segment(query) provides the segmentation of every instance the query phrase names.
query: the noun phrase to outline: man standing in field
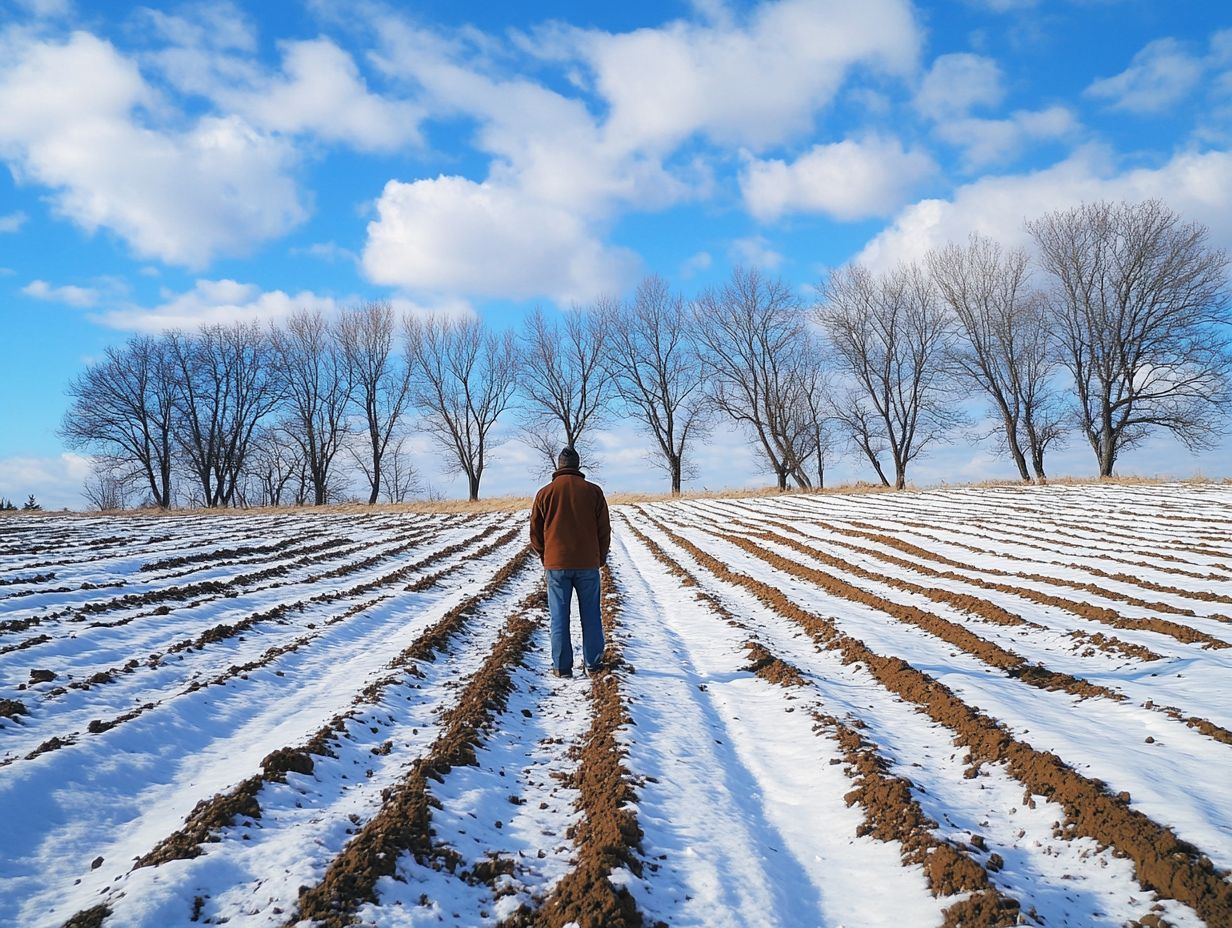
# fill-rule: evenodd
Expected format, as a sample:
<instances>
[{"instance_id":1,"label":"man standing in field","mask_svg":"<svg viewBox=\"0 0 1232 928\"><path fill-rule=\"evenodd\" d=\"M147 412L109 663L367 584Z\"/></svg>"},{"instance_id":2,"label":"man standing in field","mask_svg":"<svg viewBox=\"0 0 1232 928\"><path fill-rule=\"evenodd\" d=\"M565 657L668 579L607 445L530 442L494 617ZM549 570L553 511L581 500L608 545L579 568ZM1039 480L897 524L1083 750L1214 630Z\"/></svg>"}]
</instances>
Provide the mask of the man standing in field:
<instances>
[{"instance_id":1,"label":"man standing in field","mask_svg":"<svg viewBox=\"0 0 1232 928\"><path fill-rule=\"evenodd\" d=\"M600 614L600 567L606 564L610 543L610 525L607 503L601 487L587 481L579 468L581 459L573 447L565 447L559 454L552 481L538 491L531 510L530 543L545 568L551 623L552 665L556 676L571 677L574 657L570 633L571 601L576 590L582 629L582 652L586 671L592 673L603 669L604 638Z\"/></svg>"}]
</instances>

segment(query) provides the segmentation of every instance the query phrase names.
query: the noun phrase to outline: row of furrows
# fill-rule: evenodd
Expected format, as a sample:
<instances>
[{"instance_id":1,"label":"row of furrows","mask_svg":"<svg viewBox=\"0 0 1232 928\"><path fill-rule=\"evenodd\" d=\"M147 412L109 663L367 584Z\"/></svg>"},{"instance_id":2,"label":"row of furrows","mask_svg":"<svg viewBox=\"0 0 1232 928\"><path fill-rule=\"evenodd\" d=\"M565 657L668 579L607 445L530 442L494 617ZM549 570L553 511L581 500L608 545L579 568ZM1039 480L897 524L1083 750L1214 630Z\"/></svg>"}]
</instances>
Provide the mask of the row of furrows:
<instances>
[{"instance_id":1,"label":"row of furrows","mask_svg":"<svg viewBox=\"0 0 1232 928\"><path fill-rule=\"evenodd\" d=\"M164 654L197 649L211 642L222 641L244 632L262 622L273 621L285 624L285 616L293 611L302 612L306 605L317 602L328 602L359 595L399 581L442 557L447 557L497 530L494 523L485 527L476 535L431 553L427 557L342 589L294 600L289 597L268 610L252 612L235 622L218 623L151 652L144 661L154 666ZM48 691L50 696L63 695L62 690L87 688L97 683L106 682L118 672L130 672L138 665L130 658L122 668L105 668L88 678L66 686L57 686ZM162 606L152 612L131 616L119 622L107 624L96 623L86 627L115 628L122 624L129 624L137 618L161 617L170 615L173 610L168 606ZM56 641L49 636L36 636L17 646L10 646L0 649L0 655ZM32 672L32 681L55 679L40 667ZM308 592L322 581L318 575L300 584ZM216 600L209 599L180 608L182 610L211 605ZM370 565L357 561L351 563L351 572L358 572ZM173 620L177 631L186 622L182 613ZM126 650L134 650L138 642L125 644Z\"/></svg>"},{"instance_id":2,"label":"row of furrows","mask_svg":"<svg viewBox=\"0 0 1232 928\"><path fill-rule=\"evenodd\" d=\"M364 557L321 571L321 551L334 545L314 544L305 552L284 561L276 562L257 570L220 579L203 580L176 586L157 585L162 578L151 578L151 589L71 606L48 613L40 618L53 619L70 616L73 622L85 621L84 616L104 614L135 606L144 606L173 601L182 603L201 598L211 599L223 594L232 598L240 593L273 588L285 584L264 582L281 578L300 568L309 568L312 572L307 579L313 583L342 576L389 558L400 556L431 534L429 526L418 525L377 542L381 549L374 552L372 539L367 539L330 551L326 563L368 552ZM0 631L7 626L0 624Z\"/></svg>"},{"instance_id":3,"label":"row of furrows","mask_svg":"<svg viewBox=\"0 0 1232 928\"><path fill-rule=\"evenodd\" d=\"M846 505L839 508L842 518L860 527L880 530L882 526L866 524L860 526L859 521L872 518L892 521L895 526L934 540L927 532L941 530L960 536L965 536L983 543L982 547L972 547L959 541L959 545L981 553L989 553L988 543L993 542L1044 552L1054 556L1059 552L1071 548L1071 556L1095 559L1101 562L1112 562L1203 579L1206 574L1196 574L1187 568L1191 566L1189 559L1164 552L1125 550L1107 545L1097 546L1072 546L1062 542L1028 535L1031 541L999 539L988 534L956 527L951 513L942 515L930 510L920 511L920 517L931 521L905 518L903 514L913 512L910 501L896 502L896 507L890 512L881 511L883 507L869 507ZM1038 558L1028 558L997 550L997 557L1034 563L1038 563ZM1158 563L1120 557L1119 554L1136 554L1140 557L1154 558ZM799 500L800 504L812 511L817 511L810 500ZM938 539L946 543L956 543L948 539ZM945 521L937 524L940 517Z\"/></svg>"},{"instance_id":4,"label":"row of furrows","mask_svg":"<svg viewBox=\"0 0 1232 928\"><path fill-rule=\"evenodd\" d=\"M206 571L216 571L225 568L256 563L268 563L276 559L267 556L272 553L284 557L299 558L348 545L348 540L341 537L328 538L323 541L305 542L301 539L287 537L269 546L253 546L268 548L260 556L214 561L204 566L194 566L184 569L146 576L143 580L152 584L160 584ZM43 585L13 592L0 599L9 600L39 596L122 588L131 584L130 576L121 576L113 580L87 580L73 586L65 585L53 588ZM51 573L46 579L53 580L57 574ZM212 556L208 552L202 555L203 560ZM83 562L75 561L72 566L76 567Z\"/></svg>"},{"instance_id":5,"label":"row of furrows","mask_svg":"<svg viewBox=\"0 0 1232 928\"><path fill-rule=\"evenodd\" d=\"M626 669L620 631L623 604L621 593L610 566L602 573L601 590L607 672L590 677L591 727L582 749L576 777L582 820L576 836L577 857L576 866L563 877L532 923L545 928L564 928L571 925L635 928L646 921L628 890L609 879L616 868L626 868L636 876L642 873L641 845L642 834L635 811L634 779L627 766L628 751L619 741L619 733L631 725L621 680Z\"/></svg>"},{"instance_id":6,"label":"row of furrows","mask_svg":"<svg viewBox=\"0 0 1232 928\"><path fill-rule=\"evenodd\" d=\"M1143 601L1093 584L1064 580L1026 571L1007 571L987 566L972 566L888 534L885 529L860 522L839 525L812 518L809 523L835 535L862 538L899 551L912 557L949 567L961 569L964 573L923 569L918 563L899 560L895 564L941 579L954 580L983 589L1006 593L1044 605L1060 608L1081 618L1124 629L1146 630L1166 635L1186 644L1200 644L1218 649L1230 647L1228 642L1187 625L1158 617L1134 618L1122 616L1113 609L1044 592L1026 586L989 581L970 574L983 574L1033 582L1060 589L1076 589L1112 601L1118 601L1150 611L1195 616L1194 611L1163 603ZM840 540L836 544L890 562L884 552L857 546Z\"/></svg>"},{"instance_id":7,"label":"row of furrows","mask_svg":"<svg viewBox=\"0 0 1232 928\"><path fill-rule=\"evenodd\" d=\"M1031 488L1018 497L1026 504L1006 504L997 500L997 494L982 490L975 495L931 494L904 501L895 500L889 506L895 510L935 516L941 507L947 516L976 520L989 515L1008 522L1016 517L1002 515L1006 511L1029 516L1032 523L1044 518L1086 534L1084 540L1100 540L1106 527L1131 544L1143 540L1155 540L1158 533L1175 533L1180 529L1155 523L1155 515L1159 513L1160 491L1154 489L1150 495L1137 497L1122 490L1105 490L1087 494L1066 494L1055 489ZM1187 533L1219 532L1217 513L1221 507L1215 506L1208 510L1206 517L1196 516L1171 520L1200 524ZM1095 506L1102 516L1098 531L1092 528L1090 513ZM1190 512L1197 511L1194 498L1186 501L1185 508ZM887 504L875 501L872 508L885 508ZM1164 538L1184 544L1188 543L1187 539ZM978 511L968 506L972 502L976 503Z\"/></svg>"},{"instance_id":8,"label":"row of furrows","mask_svg":"<svg viewBox=\"0 0 1232 928\"><path fill-rule=\"evenodd\" d=\"M1130 807L1128 793L1112 794L1103 782L1082 775L1053 754L1039 750L1013 736L1001 723L967 703L934 677L900 658L876 653L862 641L840 630L834 621L800 607L776 587L734 569L643 512L653 526L717 580L745 590L773 612L803 629L819 647L836 653L845 665L862 665L882 687L906 702L917 705L928 717L954 731L955 743L967 747L974 771L984 764L1000 764L1032 794L1045 796L1065 808L1064 834L1088 836L1103 846L1110 846L1133 862L1138 881L1147 888L1189 906L1209 924L1227 924L1232 917L1232 882L1195 846L1179 838L1172 830ZM790 571L791 562L781 556L766 554L763 559L774 568Z\"/></svg>"},{"instance_id":9,"label":"row of furrows","mask_svg":"<svg viewBox=\"0 0 1232 928\"><path fill-rule=\"evenodd\" d=\"M406 699L414 699L425 665L448 652L455 638L464 632L475 615L492 600L504 594L514 582L529 576L530 551L523 546L497 569L480 588L447 611L386 664L387 671L354 695L350 709L336 714L303 740L272 751L260 763L261 770L225 791L196 804L179 827L136 860L133 871L197 857L222 840L225 831L243 820L261 820L263 793L273 784L285 782L287 773L311 774L324 760L338 757L354 721L364 719L400 688L407 689ZM533 626L526 611L541 604L543 591L537 590L521 600L504 626L494 650L445 711L440 734L427 754L415 761L412 770L434 754L443 756L445 745L458 745L457 735L475 721L474 710L483 706L492 695L493 669L505 665L512 652L509 644L528 635ZM364 855L358 852L364 834L385 833L391 794L384 796L382 805L339 854L334 864L349 852L353 864ZM104 903L73 915L66 925L100 925L111 912L112 904ZM389 755L392 743L387 739L371 749L373 756ZM380 741L381 727L373 725L374 741ZM431 768L439 773L447 768Z\"/></svg>"},{"instance_id":10,"label":"row of furrows","mask_svg":"<svg viewBox=\"0 0 1232 928\"><path fill-rule=\"evenodd\" d=\"M879 515L874 518L893 519L896 525L927 531L943 530L970 537L982 542L1016 546L1053 555L1068 551L1071 556L1085 557L1166 571L1166 565L1192 565L1192 559L1168 550L1134 548L1109 544L1082 544L1061 538L1044 537L1028 532L1012 530L999 523L983 522L977 528L957 527L948 516L943 524L937 524L937 514L928 513L921 517L929 520L910 519L899 516ZM1232 566L1218 563L1201 565L1208 569L1215 568L1226 572L1232 570ZM1133 561L1119 555L1131 555L1147 560Z\"/></svg>"},{"instance_id":11,"label":"row of furrows","mask_svg":"<svg viewBox=\"0 0 1232 928\"><path fill-rule=\"evenodd\" d=\"M949 841L937 835L938 823L928 817L912 794L913 783L891 772L891 766L874 743L860 733L864 723L845 721L832 714L814 710L815 732L829 737L837 745L845 761L847 775L853 779L853 788L845 797L848 805L859 804L865 820L857 835L899 842L901 858L905 866L922 866L931 891L939 898L959 897L945 909L945 925L1009 926L1019 923L1020 903L994 887L985 864L977 858L978 848ZM628 530L681 585L693 589L695 597L714 615L747 636L746 647L749 663L744 669L774 685L794 689L810 685L799 669L772 652L753 627L736 615L718 597L702 588L697 578L651 537L626 520ZM998 859L990 857L986 865L998 868Z\"/></svg>"},{"instance_id":12,"label":"row of furrows","mask_svg":"<svg viewBox=\"0 0 1232 928\"><path fill-rule=\"evenodd\" d=\"M131 660L121 667L102 672L75 684L80 688L88 688L122 679L142 666L153 668L168 654L205 649L210 645L235 637L261 623L276 621L293 612L302 612L305 608L352 599L397 584L434 562L463 552L492 533L497 526L493 525L477 535L444 548L419 561L401 566L395 571L346 590L322 592L302 601L282 603L267 612L254 614L235 624L217 626L193 638L181 640L163 652L152 654L145 663ZM84 732L95 736L139 717L178 696L190 694L206 687L224 685L230 680L241 678L315 642L328 630L386 601L393 594L381 593L376 597L360 601L309 626L310 632L269 648L253 660L234 664L209 676L199 676L175 692L140 704L112 718L91 720ZM419 592L432 588L443 578L469 561L477 561L509 545L522 532L515 526L498 538L460 559L451 567L426 575L406 588ZM23 757L27 760L76 743L83 733L75 731L48 738ZM449 635L429 629L428 635L431 640L443 641ZM15 754L0 760L0 767L8 765L22 756Z\"/></svg>"},{"instance_id":13,"label":"row of furrows","mask_svg":"<svg viewBox=\"0 0 1232 928\"><path fill-rule=\"evenodd\" d=\"M992 624L1044 631L1046 627L977 595L934 586L923 586L905 579L862 568L847 560L825 552L819 545L825 544L866 556L880 563L903 568L918 576L953 581L979 589L991 589L986 581L936 569L834 537L820 538L776 519L762 517L758 523L736 518L729 523L746 529L755 537L769 539L798 551L828 566L945 604ZM1114 637L1101 634L1097 637L1076 629L1069 634L1080 642L1120 656L1142 661L1161 660L1162 656L1142 645L1122 641ZM817 527L834 532L830 527L818 522L813 522ZM775 533L767 532L766 527L774 529Z\"/></svg>"},{"instance_id":14,"label":"row of furrows","mask_svg":"<svg viewBox=\"0 0 1232 928\"><path fill-rule=\"evenodd\" d=\"M58 610L0 622L0 632L21 630L63 619L70 623L85 623L89 616L114 612L121 609L138 608L118 618L96 619L87 623L89 628L114 628L128 625L140 619L170 614L172 601L181 610L210 604L220 598L234 599L242 595L255 595L284 587L311 585L339 578L406 554L435 533L435 526L417 526L411 530L383 539L374 546L372 541L348 542L346 547L339 548L330 540L310 545L294 557L245 574L169 587L152 586L144 592L127 594L79 606L70 605ZM0 648L0 654L32 647L28 640ZM348 561L344 559L362 552L368 552L364 557ZM319 554L323 549L333 549L323 561ZM302 569L304 576L286 576Z\"/></svg>"},{"instance_id":15,"label":"row of furrows","mask_svg":"<svg viewBox=\"0 0 1232 928\"><path fill-rule=\"evenodd\" d=\"M1000 506L994 501L984 501L977 510L957 514L963 522L978 526L990 524L1002 528L1008 523L1028 523L1034 527L1051 527L1048 533L1071 540L1080 545L1103 541L1131 545L1145 543L1184 550L1188 546L1202 547L1203 537L1223 542L1225 537L1209 524L1191 529L1181 538L1179 527L1142 519L1144 512L1134 513L1128 521L1121 520L1116 509L1101 507L1101 520L1098 530L1092 527L1089 512L1069 507L1060 508L1047 505L1047 496L1042 496L1034 500L1034 504L1009 507Z\"/></svg>"},{"instance_id":16,"label":"row of furrows","mask_svg":"<svg viewBox=\"0 0 1232 928\"><path fill-rule=\"evenodd\" d=\"M1034 662L977 634L970 629L915 606L894 602L840 578L805 565L794 559L781 559L790 566L781 568L832 595L869 606L900 621L914 626L1020 681L1047 690L1061 690L1082 698L1098 697L1124 702L1126 695L1108 685L1096 684L1077 676L1052 670L1039 662ZM977 597L961 597L943 590L921 586L866 570L783 536L765 532L756 532L754 536L765 544L778 544L806 557L860 578L927 597L960 610L997 616L1000 624L1014 624L1013 615L987 603L981 608ZM1232 744L1232 731L1212 721L1151 700L1143 703L1141 707L1159 713L1221 743ZM706 526L705 531L763 560L782 556L767 551L742 536L716 530L713 526ZM1159 631L1154 625L1126 624L1120 627L1148 628ZM1118 622L1152 623L1160 620L1124 620ZM1012 592L1015 588L991 585L1003 592ZM1209 645L1208 639L1204 636L1196 640Z\"/></svg>"},{"instance_id":17,"label":"row of furrows","mask_svg":"<svg viewBox=\"0 0 1232 928\"><path fill-rule=\"evenodd\" d=\"M1109 571L1094 565L1055 560L1041 561L997 551L996 557L1006 560L1029 564L1036 567L1042 564L1079 572L1139 587L1144 590L1165 593L1204 602L1232 602L1232 596L1225 594L1215 594L1206 589L1196 590L1156 582L1141 576L1140 572L1133 574ZM987 549L946 538L928 534L927 539L976 554L985 555L990 553ZM1192 579L1204 582L1221 581L1228 579L1219 575L1208 573L1185 572ZM1003 576L1029 576L1024 574L985 566L984 571ZM1066 583L1050 576L1049 581ZM821 521L811 518L811 522L821 525ZM1134 566L1144 567L1149 565L1135 563ZM860 526L855 527L856 534L860 533ZM1174 573L1178 573L1174 567L1169 569ZM942 556L934 554L935 559ZM1039 579L1037 575L1030 579Z\"/></svg>"},{"instance_id":18,"label":"row of furrows","mask_svg":"<svg viewBox=\"0 0 1232 928\"><path fill-rule=\"evenodd\" d=\"M518 604L485 662L463 688L455 705L444 715L440 733L425 755L415 761L406 777L386 793L382 807L355 833L315 885L301 889L296 913L287 924L308 920L322 928L337 928L354 923L354 913L362 904L378 902L377 883L383 877L394 876L399 855L410 854L422 865L453 870L462 862L455 851L433 840L431 782L442 778L455 766L476 764L476 748L483 741L485 729L503 712L513 686L512 673L523 661L547 601L540 589Z\"/></svg>"}]
</instances>

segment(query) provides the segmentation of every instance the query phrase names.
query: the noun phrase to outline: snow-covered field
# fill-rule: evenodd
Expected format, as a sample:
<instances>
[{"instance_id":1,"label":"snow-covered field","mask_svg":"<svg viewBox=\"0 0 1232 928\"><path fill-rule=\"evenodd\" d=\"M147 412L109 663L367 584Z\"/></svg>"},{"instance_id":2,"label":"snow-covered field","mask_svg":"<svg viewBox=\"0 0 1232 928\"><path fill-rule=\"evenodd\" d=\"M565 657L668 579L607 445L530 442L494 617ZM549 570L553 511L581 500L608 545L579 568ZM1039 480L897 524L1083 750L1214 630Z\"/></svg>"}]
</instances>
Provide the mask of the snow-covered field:
<instances>
[{"instance_id":1,"label":"snow-covered field","mask_svg":"<svg viewBox=\"0 0 1232 928\"><path fill-rule=\"evenodd\" d=\"M1232 925L1232 486L1163 485L979 489L693 501L614 508L614 541L604 592L612 672L592 679L551 677L541 570L524 549L525 514L313 514L105 519L22 517L0 519L0 925L601 925Z\"/></svg>"}]
</instances>

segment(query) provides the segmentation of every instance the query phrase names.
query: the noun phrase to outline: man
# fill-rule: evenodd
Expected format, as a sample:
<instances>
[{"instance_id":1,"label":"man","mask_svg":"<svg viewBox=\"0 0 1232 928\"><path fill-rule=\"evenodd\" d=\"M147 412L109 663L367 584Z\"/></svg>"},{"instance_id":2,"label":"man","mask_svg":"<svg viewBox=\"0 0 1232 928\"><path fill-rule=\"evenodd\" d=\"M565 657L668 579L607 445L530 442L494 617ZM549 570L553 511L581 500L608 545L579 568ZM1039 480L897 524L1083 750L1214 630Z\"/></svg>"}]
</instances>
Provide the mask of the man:
<instances>
[{"instance_id":1,"label":"man","mask_svg":"<svg viewBox=\"0 0 1232 928\"><path fill-rule=\"evenodd\" d=\"M603 669L604 638L600 615L600 567L606 564L610 543L610 524L607 504L601 487L587 481L579 468L581 459L573 447L565 447L559 454L552 481L537 492L531 511L530 544L545 568L551 623L552 666L557 677L571 677L574 659L569 626L571 601L576 590L582 629L582 653L586 670L594 673Z\"/></svg>"}]
</instances>

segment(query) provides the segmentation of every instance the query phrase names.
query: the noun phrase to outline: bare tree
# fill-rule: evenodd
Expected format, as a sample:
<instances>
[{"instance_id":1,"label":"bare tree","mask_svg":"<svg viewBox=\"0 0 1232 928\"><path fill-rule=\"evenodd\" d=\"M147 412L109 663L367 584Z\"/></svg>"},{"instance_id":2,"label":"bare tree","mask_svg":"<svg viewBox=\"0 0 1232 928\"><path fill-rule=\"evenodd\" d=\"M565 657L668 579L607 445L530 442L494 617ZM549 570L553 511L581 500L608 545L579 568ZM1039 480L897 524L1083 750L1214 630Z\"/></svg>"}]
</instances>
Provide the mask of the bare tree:
<instances>
[{"instance_id":1,"label":"bare tree","mask_svg":"<svg viewBox=\"0 0 1232 928\"><path fill-rule=\"evenodd\" d=\"M691 461L685 458L692 441L705 434L708 408L704 392L704 371L691 334L692 318L682 297L672 293L665 279L653 275L640 282L631 304L609 308L607 365L615 391L632 414L655 439L659 451L651 459L669 474L672 495L680 494L683 477L691 474Z\"/></svg>"},{"instance_id":2,"label":"bare tree","mask_svg":"<svg viewBox=\"0 0 1232 928\"><path fill-rule=\"evenodd\" d=\"M385 472L382 487L382 492L387 503L402 503L423 491L418 472L413 465L408 445L408 436L399 434L388 447Z\"/></svg>"},{"instance_id":3,"label":"bare tree","mask_svg":"<svg viewBox=\"0 0 1232 928\"><path fill-rule=\"evenodd\" d=\"M367 433L367 454L356 459L369 484L369 504L375 504L380 494L383 460L409 401L410 367L395 351L396 320L392 307L387 301L372 301L344 313L339 322L339 335L354 387L354 400L363 409Z\"/></svg>"},{"instance_id":4,"label":"bare tree","mask_svg":"<svg viewBox=\"0 0 1232 928\"><path fill-rule=\"evenodd\" d=\"M433 316L406 320L407 353L412 367L412 398L421 413L423 427L467 477L469 499L478 500L480 484L492 445L490 432L509 405L516 389L518 372L517 348L511 332L499 336L485 331L479 319L455 319Z\"/></svg>"},{"instance_id":5,"label":"bare tree","mask_svg":"<svg viewBox=\"0 0 1232 928\"><path fill-rule=\"evenodd\" d=\"M927 263L936 287L957 318L962 337L951 344L949 358L960 381L987 394L1001 421L1000 441L1011 457L1024 481L1031 481L1029 462L1037 480L1045 480L1044 457L1047 447L1061 437L1061 410L1052 382L1059 360L1050 338L1043 295L1029 287L1029 255L1025 249L1002 250L999 244L985 236L973 234L964 248L952 243L928 254Z\"/></svg>"},{"instance_id":6,"label":"bare tree","mask_svg":"<svg viewBox=\"0 0 1232 928\"><path fill-rule=\"evenodd\" d=\"M229 325L205 325L194 336L172 331L163 342L176 376L177 441L202 493L192 497L206 507L232 505L255 431L263 419L273 410L279 399L279 382L273 371L270 339L256 323L236 323Z\"/></svg>"},{"instance_id":7,"label":"bare tree","mask_svg":"<svg viewBox=\"0 0 1232 928\"><path fill-rule=\"evenodd\" d=\"M100 456L93 461L90 474L83 483L83 494L90 509L101 512L122 510L128 508L135 486L141 482L141 475L135 472L131 461Z\"/></svg>"},{"instance_id":8,"label":"bare tree","mask_svg":"<svg viewBox=\"0 0 1232 928\"><path fill-rule=\"evenodd\" d=\"M612 313L612 304L606 300L589 309L575 307L565 313L562 321L550 320L537 308L526 320L520 341L521 355L520 386L525 398L523 413L523 430L529 444L543 455L547 470L554 467L562 439L566 446L577 447L588 428L593 428L603 420L613 391L611 377L604 363L609 338L608 321Z\"/></svg>"},{"instance_id":9,"label":"bare tree","mask_svg":"<svg viewBox=\"0 0 1232 928\"><path fill-rule=\"evenodd\" d=\"M282 328L274 329L272 338L283 388L289 432L301 449L312 484L314 505L323 505L330 500L330 479L333 462L348 432L347 416L352 390L351 370L337 334L322 312L301 310L292 314Z\"/></svg>"},{"instance_id":10,"label":"bare tree","mask_svg":"<svg viewBox=\"0 0 1232 928\"><path fill-rule=\"evenodd\" d=\"M70 382L66 392L73 400L64 417L60 432L70 446L98 451L112 461L121 461L137 470L148 486L154 503L161 508L169 507L172 501L173 435L175 376L159 341L149 335L131 338L122 348L107 347L102 360L88 366L84 372Z\"/></svg>"},{"instance_id":11,"label":"bare tree","mask_svg":"<svg viewBox=\"0 0 1232 928\"><path fill-rule=\"evenodd\" d=\"M299 444L290 438L286 429L272 425L262 425L254 436L246 468L247 475L256 485L261 505L274 506L282 505L291 493L298 495L302 501L304 494L303 488L310 483L306 461Z\"/></svg>"},{"instance_id":12,"label":"bare tree","mask_svg":"<svg viewBox=\"0 0 1232 928\"><path fill-rule=\"evenodd\" d=\"M889 451L896 489L905 488L908 463L961 420L946 375L945 357L950 331L935 288L924 271L913 262L877 276L859 264L837 269L820 290L823 299L816 316L827 334L840 366L853 385L844 401L837 405L837 414L857 447L868 457L883 485L890 485L879 459L881 451Z\"/></svg>"},{"instance_id":13,"label":"bare tree","mask_svg":"<svg viewBox=\"0 0 1232 928\"><path fill-rule=\"evenodd\" d=\"M1054 280L1054 326L1076 388L1078 421L1096 456L1100 475L1109 477L1120 454L1158 428L1170 432L1193 451L1209 446L1223 430L1232 389L1232 354L1228 332L1232 320L1227 303L1227 253L1210 245L1208 228L1198 223L1187 223L1160 200L1135 203L1098 202L1048 214L1027 225L1039 249L1041 263Z\"/></svg>"},{"instance_id":14,"label":"bare tree","mask_svg":"<svg viewBox=\"0 0 1232 928\"><path fill-rule=\"evenodd\" d=\"M835 455L837 444L833 427L835 419L830 380L821 362L822 354L820 346L814 345L804 353L805 359L811 359L815 363L803 365L801 373L801 386L797 408L798 423L794 430L804 438L800 442L806 460L815 464L816 488L823 489L826 469ZM801 467L805 469L810 465L802 462Z\"/></svg>"},{"instance_id":15,"label":"bare tree","mask_svg":"<svg viewBox=\"0 0 1232 928\"><path fill-rule=\"evenodd\" d=\"M807 429L802 428L800 410L807 374L813 364L806 317L796 296L782 280L763 277L759 270L736 267L726 285L704 291L693 304L693 315L700 352L708 382L708 396L713 405L749 431L751 441L773 470L780 490L786 489L789 477L803 488L812 485L805 466L809 452Z\"/></svg>"}]
</instances>

